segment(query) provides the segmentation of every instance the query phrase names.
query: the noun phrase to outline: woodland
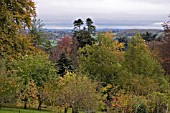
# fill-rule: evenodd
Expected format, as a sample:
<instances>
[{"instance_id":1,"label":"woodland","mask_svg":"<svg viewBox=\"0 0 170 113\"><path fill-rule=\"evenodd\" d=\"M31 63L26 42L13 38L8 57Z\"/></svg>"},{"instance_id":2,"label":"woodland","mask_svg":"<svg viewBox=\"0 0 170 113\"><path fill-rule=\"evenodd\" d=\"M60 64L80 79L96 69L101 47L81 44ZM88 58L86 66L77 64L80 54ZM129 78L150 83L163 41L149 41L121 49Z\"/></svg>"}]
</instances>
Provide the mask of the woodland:
<instances>
[{"instance_id":1,"label":"woodland","mask_svg":"<svg viewBox=\"0 0 170 113\"><path fill-rule=\"evenodd\" d=\"M1 0L0 3L0 112L5 108L21 108L26 109L35 108L41 111L45 109L56 109L56 111L52 110L48 112L67 113L71 112L74 113L97 113L101 112L106 113L170 113L170 22L165 22L162 26L164 30L162 36L158 38L153 37L150 33L142 34L137 33L131 38L120 38L116 40L113 40L114 35L111 31L105 32L96 32L96 28L91 17L84 20L78 19L73 22L74 27L72 36L65 36L62 40L58 41L57 46L53 47L48 39L51 35L43 31L43 24L41 20L36 18L36 12L35 3L31 0L5 0Z\"/></svg>"}]
</instances>

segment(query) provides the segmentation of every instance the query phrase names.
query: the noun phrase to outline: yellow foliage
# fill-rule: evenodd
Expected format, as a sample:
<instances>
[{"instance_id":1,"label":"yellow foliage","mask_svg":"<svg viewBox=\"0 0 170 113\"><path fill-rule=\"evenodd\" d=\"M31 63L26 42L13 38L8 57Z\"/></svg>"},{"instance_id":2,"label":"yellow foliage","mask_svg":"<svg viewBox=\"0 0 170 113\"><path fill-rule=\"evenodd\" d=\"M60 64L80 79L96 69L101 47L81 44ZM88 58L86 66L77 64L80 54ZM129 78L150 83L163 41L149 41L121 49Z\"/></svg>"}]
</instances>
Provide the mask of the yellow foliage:
<instances>
[{"instance_id":1,"label":"yellow foliage","mask_svg":"<svg viewBox=\"0 0 170 113\"><path fill-rule=\"evenodd\" d=\"M110 32L104 32L106 33L102 33L104 34L99 36L103 38L99 40L101 40L100 44L101 42L102 46L103 46L112 51L113 53L120 61L123 60L124 50L123 52L124 44L125 43L119 43L119 42L115 40L116 41L113 40L114 34Z\"/></svg>"}]
</instances>

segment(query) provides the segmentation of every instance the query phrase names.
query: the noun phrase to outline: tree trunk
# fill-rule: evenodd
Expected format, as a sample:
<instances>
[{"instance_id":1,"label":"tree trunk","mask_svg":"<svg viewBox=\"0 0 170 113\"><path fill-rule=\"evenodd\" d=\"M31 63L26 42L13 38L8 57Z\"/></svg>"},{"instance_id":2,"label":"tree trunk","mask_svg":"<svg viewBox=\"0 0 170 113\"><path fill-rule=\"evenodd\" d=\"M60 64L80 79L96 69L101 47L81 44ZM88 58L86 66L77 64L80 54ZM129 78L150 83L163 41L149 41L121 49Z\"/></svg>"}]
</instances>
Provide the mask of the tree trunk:
<instances>
[{"instance_id":1,"label":"tree trunk","mask_svg":"<svg viewBox=\"0 0 170 113\"><path fill-rule=\"evenodd\" d=\"M166 107L167 105L166 113L168 113L168 107L169 105L167 103Z\"/></svg>"},{"instance_id":2,"label":"tree trunk","mask_svg":"<svg viewBox=\"0 0 170 113\"><path fill-rule=\"evenodd\" d=\"M61 111L59 106L56 108L58 108L57 113L61 113L59 112Z\"/></svg>"},{"instance_id":3,"label":"tree trunk","mask_svg":"<svg viewBox=\"0 0 170 113\"><path fill-rule=\"evenodd\" d=\"M39 101L38 110L40 110L41 112L42 108L42 101Z\"/></svg>"},{"instance_id":4,"label":"tree trunk","mask_svg":"<svg viewBox=\"0 0 170 113\"><path fill-rule=\"evenodd\" d=\"M68 109L69 108L65 107L64 112L65 113L67 113Z\"/></svg>"},{"instance_id":5,"label":"tree trunk","mask_svg":"<svg viewBox=\"0 0 170 113\"><path fill-rule=\"evenodd\" d=\"M156 113L159 113L159 109L158 100L156 103Z\"/></svg>"},{"instance_id":6,"label":"tree trunk","mask_svg":"<svg viewBox=\"0 0 170 113\"><path fill-rule=\"evenodd\" d=\"M43 102L39 94L38 99L39 105L38 106L38 110L40 110L41 112L42 108L42 104Z\"/></svg>"},{"instance_id":7,"label":"tree trunk","mask_svg":"<svg viewBox=\"0 0 170 113\"><path fill-rule=\"evenodd\" d=\"M27 101L24 101L24 109L27 109Z\"/></svg>"},{"instance_id":8,"label":"tree trunk","mask_svg":"<svg viewBox=\"0 0 170 113\"><path fill-rule=\"evenodd\" d=\"M27 109L27 102L28 100L25 96L24 101L24 109Z\"/></svg>"},{"instance_id":9,"label":"tree trunk","mask_svg":"<svg viewBox=\"0 0 170 113\"><path fill-rule=\"evenodd\" d=\"M73 36L73 40L72 38L73 42L71 46L72 51L71 52L71 59L73 63L73 67L75 70L78 66L77 55L79 44L78 46L78 41L76 36Z\"/></svg>"},{"instance_id":10,"label":"tree trunk","mask_svg":"<svg viewBox=\"0 0 170 113\"><path fill-rule=\"evenodd\" d=\"M42 110L42 106L43 100L41 97L41 95L38 95L38 110L42 111L40 110Z\"/></svg>"}]
</instances>

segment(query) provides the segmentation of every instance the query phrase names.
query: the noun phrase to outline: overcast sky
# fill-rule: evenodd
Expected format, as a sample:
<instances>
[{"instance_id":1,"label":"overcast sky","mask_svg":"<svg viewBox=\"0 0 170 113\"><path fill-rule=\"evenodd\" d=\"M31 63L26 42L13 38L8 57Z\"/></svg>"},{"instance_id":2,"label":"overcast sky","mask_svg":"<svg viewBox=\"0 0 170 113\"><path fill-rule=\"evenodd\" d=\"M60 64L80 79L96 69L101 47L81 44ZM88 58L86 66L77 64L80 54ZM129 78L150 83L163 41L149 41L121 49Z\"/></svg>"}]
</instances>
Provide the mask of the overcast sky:
<instances>
[{"instance_id":1,"label":"overcast sky","mask_svg":"<svg viewBox=\"0 0 170 113\"><path fill-rule=\"evenodd\" d=\"M37 11L38 18L42 19L45 22L49 22L68 23L72 23L75 19L80 18L84 19L88 17L92 18L94 22L99 23L112 23L116 25L118 24L131 25L129 24L138 25L148 24L156 25L160 23L168 20L168 16L170 13L170 0L35 0Z\"/></svg>"}]
</instances>

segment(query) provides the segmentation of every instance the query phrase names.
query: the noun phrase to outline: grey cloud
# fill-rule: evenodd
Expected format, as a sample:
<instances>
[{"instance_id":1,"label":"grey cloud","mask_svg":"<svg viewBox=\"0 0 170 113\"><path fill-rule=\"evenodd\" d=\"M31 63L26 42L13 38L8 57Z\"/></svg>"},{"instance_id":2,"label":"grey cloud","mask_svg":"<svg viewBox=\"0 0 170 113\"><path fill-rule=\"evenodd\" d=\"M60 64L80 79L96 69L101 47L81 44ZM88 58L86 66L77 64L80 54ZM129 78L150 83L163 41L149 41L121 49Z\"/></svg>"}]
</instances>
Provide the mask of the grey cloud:
<instances>
[{"instance_id":1,"label":"grey cloud","mask_svg":"<svg viewBox=\"0 0 170 113\"><path fill-rule=\"evenodd\" d=\"M167 16L170 12L170 7L169 9L170 4L170 0L35 0L37 8L38 17L46 21L71 22L75 19L80 18L92 17L96 22L104 22L133 23L156 23L164 21L167 19Z\"/></svg>"}]
</instances>

